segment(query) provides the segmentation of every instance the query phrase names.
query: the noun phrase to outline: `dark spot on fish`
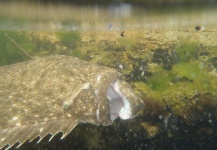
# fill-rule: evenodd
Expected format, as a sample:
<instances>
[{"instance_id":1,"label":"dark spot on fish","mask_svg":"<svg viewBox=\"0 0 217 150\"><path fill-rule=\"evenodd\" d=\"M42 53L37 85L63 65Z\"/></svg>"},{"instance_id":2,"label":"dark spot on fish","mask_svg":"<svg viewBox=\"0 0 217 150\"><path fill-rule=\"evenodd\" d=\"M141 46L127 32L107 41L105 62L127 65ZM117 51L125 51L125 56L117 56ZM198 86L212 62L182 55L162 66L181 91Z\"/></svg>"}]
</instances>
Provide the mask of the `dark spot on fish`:
<instances>
[{"instance_id":1,"label":"dark spot on fish","mask_svg":"<svg viewBox=\"0 0 217 150\"><path fill-rule=\"evenodd\" d=\"M63 110L66 110L64 111L68 110L69 106L67 103L63 102L62 104Z\"/></svg>"}]
</instances>

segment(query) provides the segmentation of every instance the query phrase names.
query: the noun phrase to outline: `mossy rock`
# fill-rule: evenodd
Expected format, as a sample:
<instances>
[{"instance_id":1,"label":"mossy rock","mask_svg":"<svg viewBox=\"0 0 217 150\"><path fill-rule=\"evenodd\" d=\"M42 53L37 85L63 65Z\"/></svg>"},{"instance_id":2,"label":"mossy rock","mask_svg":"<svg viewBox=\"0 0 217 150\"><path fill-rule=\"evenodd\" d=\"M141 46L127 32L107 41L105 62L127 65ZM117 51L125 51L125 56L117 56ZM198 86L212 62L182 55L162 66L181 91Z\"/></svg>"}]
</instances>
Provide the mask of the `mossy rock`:
<instances>
[{"instance_id":1,"label":"mossy rock","mask_svg":"<svg viewBox=\"0 0 217 150\"><path fill-rule=\"evenodd\" d=\"M56 32L56 36L60 39L60 43L70 49L74 49L79 47L81 44L81 36L79 32L77 31L68 31L64 32Z\"/></svg>"},{"instance_id":2,"label":"mossy rock","mask_svg":"<svg viewBox=\"0 0 217 150\"><path fill-rule=\"evenodd\" d=\"M191 60L197 59L198 56L199 44L195 42L182 41L181 43L180 41L180 45L175 48L175 51L178 55L180 63L181 62L189 62Z\"/></svg>"}]
</instances>

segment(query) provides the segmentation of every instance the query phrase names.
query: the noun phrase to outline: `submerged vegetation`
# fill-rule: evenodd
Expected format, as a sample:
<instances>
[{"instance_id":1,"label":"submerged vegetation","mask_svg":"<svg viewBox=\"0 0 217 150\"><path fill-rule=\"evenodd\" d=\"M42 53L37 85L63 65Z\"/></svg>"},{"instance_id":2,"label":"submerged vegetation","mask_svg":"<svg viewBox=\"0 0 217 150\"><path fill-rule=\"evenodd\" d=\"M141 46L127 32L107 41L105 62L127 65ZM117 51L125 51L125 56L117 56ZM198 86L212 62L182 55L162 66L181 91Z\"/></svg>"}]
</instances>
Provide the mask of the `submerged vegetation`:
<instances>
[{"instance_id":1,"label":"submerged vegetation","mask_svg":"<svg viewBox=\"0 0 217 150\"><path fill-rule=\"evenodd\" d=\"M28 57L25 55L23 55L22 51L18 50L18 47L9 39L8 39L7 35L13 37L13 39L20 43L20 46L24 48L27 52L31 52L34 48L36 46L29 41L30 37L25 33L18 32L6 31L0 31L0 66L8 64L11 64L26 60L28 60Z\"/></svg>"},{"instance_id":2,"label":"submerged vegetation","mask_svg":"<svg viewBox=\"0 0 217 150\"><path fill-rule=\"evenodd\" d=\"M147 93L157 100L170 99L170 100L177 96L178 91L186 96L192 96L192 92L205 93L210 93L214 94L216 90L215 84L217 81L214 77L216 76L215 70L216 66L216 46L205 46L196 41L189 42L191 41L182 40L172 44L170 40L162 44L155 39L151 38L146 38L147 34L134 34L131 32L126 32L122 38L119 33L113 31L106 33L81 33L77 31L40 32L23 32L1 31L0 36L2 42L0 44L1 54L0 65L10 64L30 59L6 36L6 34L10 37L29 54L34 57L40 57L59 54L73 56L100 64L116 68L121 73L123 78L131 83L140 95L146 95ZM171 93L167 95L164 93Z\"/></svg>"},{"instance_id":3,"label":"submerged vegetation","mask_svg":"<svg viewBox=\"0 0 217 150\"><path fill-rule=\"evenodd\" d=\"M83 55L78 48L82 47L81 46L81 40L80 35L77 31L73 32L58 32L54 34L55 33L41 32L26 32L22 31L18 32L14 31L0 31L0 66L8 64L11 64L31 59L20 50L20 48L24 49L27 53L33 57L41 57L45 56L61 54L64 55L70 55L85 59ZM9 38L13 39L19 46L12 42Z\"/></svg>"},{"instance_id":4,"label":"submerged vegetation","mask_svg":"<svg viewBox=\"0 0 217 150\"><path fill-rule=\"evenodd\" d=\"M115 143L112 139L107 136L121 138L125 139L129 137L140 139L140 146L136 147L146 148L151 145L142 145L145 139L153 139L157 136L172 140L180 140L176 134L188 138L187 134L182 134L187 130L193 140L197 135L206 136L217 136L214 130L214 126L216 122L217 108L216 98L217 84L217 46L213 43L209 45L209 42L196 39L196 33L190 40L186 41L185 38L173 38L167 31L155 32L151 31L143 32L139 32L125 31L125 36L120 36L120 33L116 31L98 32L58 31L59 32L24 32L0 31L0 65L12 64L30 59L4 34L6 34L16 42L21 47L34 58L57 54L74 56L85 60L115 68L121 73L121 77L128 81L139 96L143 98L146 104L146 107L139 117L134 120L134 123L129 121L124 122L124 129L121 121L117 121L110 127L105 128L88 125L80 125L73 133L72 138L86 143L92 148L97 147L106 148L106 142L112 143L117 147L108 147L111 148L124 147L124 143L129 143L129 141L122 141L122 144ZM82 147L79 143L74 143L75 146ZM94 139L88 140L91 135L94 135ZM82 130L92 131L84 134ZM209 35L201 32L205 36ZM189 33L190 36L195 33ZM202 118L202 124L199 123ZM96 140L100 139L100 143ZM184 34L181 31L180 35Z\"/></svg>"},{"instance_id":5,"label":"submerged vegetation","mask_svg":"<svg viewBox=\"0 0 217 150\"><path fill-rule=\"evenodd\" d=\"M181 41L183 42L179 43L179 45L175 50L176 54L177 53L179 61L184 62L188 62L197 58L198 57L198 53L199 47L200 46L199 43L186 41Z\"/></svg>"},{"instance_id":6,"label":"submerged vegetation","mask_svg":"<svg viewBox=\"0 0 217 150\"><path fill-rule=\"evenodd\" d=\"M133 0L123 0L99 1L103 6L95 4L94 0L85 1L80 0L76 3L83 4L74 6L67 0L63 1L55 0L46 0L41 3L30 0L22 0L18 1L10 0L8 1L0 1L0 66L8 65L31 59L20 49L22 48L33 58L55 55L65 55L74 56L84 60L114 68L120 72L121 78L127 81L133 89L145 102L145 108L138 116L131 120L115 120L113 124L105 127L86 124L79 124L65 139L59 140L63 133L60 133L49 142L50 135L38 144L36 139L30 143L26 143L19 149L35 149L39 150L54 149L124 149L217 149L217 43L216 16L217 8L211 4L216 4L215 0L157 0L153 1L147 0L134 0L133 3L141 7L135 7L129 3ZM145 3L145 9L141 6ZM107 5L113 2L116 4ZM85 5L89 3L94 5ZM10 38L16 42L11 41Z\"/></svg>"}]
</instances>

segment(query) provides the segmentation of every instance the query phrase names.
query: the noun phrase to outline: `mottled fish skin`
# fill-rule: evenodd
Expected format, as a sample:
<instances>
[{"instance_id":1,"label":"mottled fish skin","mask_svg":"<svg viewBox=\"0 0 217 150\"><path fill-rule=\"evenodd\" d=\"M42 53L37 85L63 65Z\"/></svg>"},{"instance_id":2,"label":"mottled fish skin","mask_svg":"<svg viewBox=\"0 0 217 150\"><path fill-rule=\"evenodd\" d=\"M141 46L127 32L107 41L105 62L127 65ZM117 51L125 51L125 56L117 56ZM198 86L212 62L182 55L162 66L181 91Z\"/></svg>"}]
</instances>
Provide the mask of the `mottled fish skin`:
<instances>
[{"instance_id":1,"label":"mottled fish skin","mask_svg":"<svg viewBox=\"0 0 217 150\"><path fill-rule=\"evenodd\" d=\"M109 110L111 109L106 94L108 85L118 79L119 73L114 69L90 63L73 57L57 55L19 63L11 65L0 67L0 145L0 149L9 143L9 148L19 141L20 145L28 140L32 140L39 136L43 139L49 133L53 135L51 138L60 132L64 132L62 138L66 136L79 122L85 122L100 125L98 124L107 125L112 123ZM140 99L136 104L141 110L142 103Z\"/></svg>"}]
</instances>

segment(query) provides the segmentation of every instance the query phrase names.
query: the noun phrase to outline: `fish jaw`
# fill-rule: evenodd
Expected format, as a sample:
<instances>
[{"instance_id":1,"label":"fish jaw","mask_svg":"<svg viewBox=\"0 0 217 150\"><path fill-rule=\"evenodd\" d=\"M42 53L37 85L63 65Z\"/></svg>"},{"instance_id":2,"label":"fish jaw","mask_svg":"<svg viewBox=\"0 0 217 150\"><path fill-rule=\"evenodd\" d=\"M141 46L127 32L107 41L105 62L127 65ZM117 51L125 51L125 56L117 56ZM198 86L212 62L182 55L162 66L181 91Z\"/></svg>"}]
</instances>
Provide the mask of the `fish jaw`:
<instances>
[{"instance_id":1,"label":"fish jaw","mask_svg":"<svg viewBox=\"0 0 217 150\"><path fill-rule=\"evenodd\" d=\"M96 112L96 116L98 123L104 126L111 125L113 122L112 118L111 120L110 106L109 99L108 101L107 94L107 90L111 83L115 82L118 78L119 77L119 73L114 69L110 68L107 68L106 71L102 72L103 73L98 73L96 77L94 78L96 79L95 83L96 87L94 93L95 93L98 105L98 108Z\"/></svg>"},{"instance_id":2,"label":"fish jaw","mask_svg":"<svg viewBox=\"0 0 217 150\"><path fill-rule=\"evenodd\" d=\"M138 115L139 111L144 107L144 102L138 97L135 94L132 90L130 86L126 82L121 80L117 80L117 81L111 83L107 91L107 95L110 105L110 110L111 120L115 120L118 116L119 117L124 120L133 118Z\"/></svg>"},{"instance_id":3,"label":"fish jaw","mask_svg":"<svg viewBox=\"0 0 217 150\"><path fill-rule=\"evenodd\" d=\"M119 117L124 120L133 118L138 115L139 111L144 107L144 102L137 96L136 95L130 86L126 81L122 80L119 79L120 75L116 70L108 69L108 71L107 71L102 74L98 74L96 77L96 82L99 84L94 92L97 98L98 106L96 113L97 122L102 125L105 126L112 124L115 119Z\"/></svg>"}]
</instances>

